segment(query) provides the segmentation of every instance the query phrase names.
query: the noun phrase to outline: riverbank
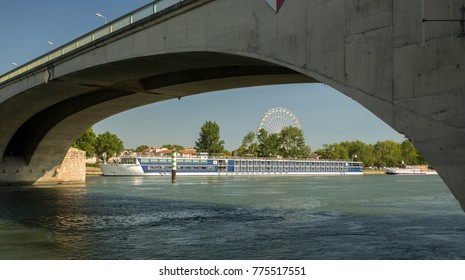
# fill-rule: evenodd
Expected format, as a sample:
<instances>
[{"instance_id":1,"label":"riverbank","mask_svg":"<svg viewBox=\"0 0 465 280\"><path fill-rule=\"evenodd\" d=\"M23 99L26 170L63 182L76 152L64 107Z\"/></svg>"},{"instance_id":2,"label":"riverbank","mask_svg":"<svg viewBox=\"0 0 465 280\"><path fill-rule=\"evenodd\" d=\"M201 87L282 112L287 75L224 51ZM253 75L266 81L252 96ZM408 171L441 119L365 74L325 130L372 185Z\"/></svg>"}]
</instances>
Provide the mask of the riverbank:
<instances>
[{"instance_id":1,"label":"riverbank","mask_svg":"<svg viewBox=\"0 0 465 280\"><path fill-rule=\"evenodd\" d=\"M385 175L385 174L384 170L364 170L363 173L365 175Z\"/></svg>"},{"instance_id":2,"label":"riverbank","mask_svg":"<svg viewBox=\"0 0 465 280\"><path fill-rule=\"evenodd\" d=\"M102 175L102 170L98 167L91 167L87 166L86 169L86 175L89 176L98 176Z\"/></svg>"}]
</instances>

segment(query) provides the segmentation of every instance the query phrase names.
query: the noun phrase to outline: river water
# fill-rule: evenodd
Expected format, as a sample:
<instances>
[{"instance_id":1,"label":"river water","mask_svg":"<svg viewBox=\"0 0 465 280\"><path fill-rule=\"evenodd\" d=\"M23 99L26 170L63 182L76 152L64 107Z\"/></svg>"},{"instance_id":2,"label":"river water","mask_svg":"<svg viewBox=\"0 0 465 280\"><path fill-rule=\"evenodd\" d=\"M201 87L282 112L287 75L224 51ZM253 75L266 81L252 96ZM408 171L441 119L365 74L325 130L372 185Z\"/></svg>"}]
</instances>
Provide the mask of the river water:
<instances>
[{"instance_id":1,"label":"river water","mask_svg":"<svg viewBox=\"0 0 465 280\"><path fill-rule=\"evenodd\" d=\"M305 177L178 177L177 183L172 184L169 177L88 177L85 186L72 186L10 187L0 188L0 259L7 259L363 259L465 259L465 214L438 176L405 176L366 175L362 176Z\"/></svg>"}]
</instances>

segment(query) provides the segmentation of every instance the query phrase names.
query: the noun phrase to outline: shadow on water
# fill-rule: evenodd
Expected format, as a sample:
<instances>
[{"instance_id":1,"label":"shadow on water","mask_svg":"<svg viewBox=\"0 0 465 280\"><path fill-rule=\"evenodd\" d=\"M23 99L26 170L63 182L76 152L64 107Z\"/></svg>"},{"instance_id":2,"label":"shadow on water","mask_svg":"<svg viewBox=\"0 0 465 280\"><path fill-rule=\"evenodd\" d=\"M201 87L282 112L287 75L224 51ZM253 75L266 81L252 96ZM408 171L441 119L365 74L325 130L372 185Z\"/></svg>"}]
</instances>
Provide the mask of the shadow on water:
<instances>
[{"instance_id":1,"label":"shadow on water","mask_svg":"<svg viewBox=\"0 0 465 280\"><path fill-rule=\"evenodd\" d=\"M399 208L406 207L401 194L395 199L378 198L379 193L367 193L370 189L354 183L353 179L312 179L311 183L304 184L308 179L293 179L294 184L287 179L197 179L181 181L174 185L165 180L141 178L124 179L92 178L86 187L24 187L0 189L0 258L5 259L465 259L465 217L454 209L448 210L449 204L442 204L443 196L430 197L423 202L444 210L426 214L420 211L396 212ZM412 193L407 199L423 197ZM390 201L398 204L389 209ZM358 188L360 192L355 192L350 188ZM354 210L354 205L359 205L358 210ZM352 204L348 209L343 207Z\"/></svg>"}]
</instances>

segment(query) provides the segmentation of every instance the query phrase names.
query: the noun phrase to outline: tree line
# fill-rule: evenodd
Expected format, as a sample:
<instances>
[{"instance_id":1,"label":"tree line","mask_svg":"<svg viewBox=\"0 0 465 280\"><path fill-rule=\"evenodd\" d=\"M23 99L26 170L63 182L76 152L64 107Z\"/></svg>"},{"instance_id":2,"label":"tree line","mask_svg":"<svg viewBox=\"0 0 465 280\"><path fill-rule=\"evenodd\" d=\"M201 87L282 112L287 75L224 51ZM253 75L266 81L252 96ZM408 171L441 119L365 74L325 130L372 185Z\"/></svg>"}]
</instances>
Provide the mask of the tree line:
<instances>
[{"instance_id":1,"label":"tree line","mask_svg":"<svg viewBox=\"0 0 465 280\"><path fill-rule=\"evenodd\" d=\"M108 131L102 134L96 135L92 128L89 128L80 135L80 137L73 142L72 147L82 150L86 152L87 159L96 155L102 161L106 162L108 158L121 154L124 150L124 146L123 141L114 134L110 133Z\"/></svg>"},{"instance_id":2,"label":"tree line","mask_svg":"<svg viewBox=\"0 0 465 280\"><path fill-rule=\"evenodd\" d=\"M236 152L238 156L263 157L305 158L310 157L311 149L306 145L302 130L294 127L285 127L278 133L269 133L262 128L257 134L250 132L243 138L242 144ZM205 152L211 154L221 154L230 155L229 151L225 150L224 145L224 141L220 139L220 129L216 122L208 121L202 125L198 140L195 146L198 152Z\"/></svg>"},{"instance_id":3,"label":"tree line","mask_svg":"<svg viewBox=\"0 0 465 280\"><path fill-rule=\"evenodd\" d=\"M402 163L406 165L428 165L428 163L414 147L412 142L407 139L400 143L391 140L379 141L374 144L367 144L361 141L347 141L331 144L325 144L322 149L317 150L315 154L319 155L321 159L352 159L363 162L364 166L389 167L397 166Z\"/></svg>"},{"instance_id":4,"label":"tree line","mask_svg":"<svg viewBox=\"0 0 465 280\"><path fill-rule=\"evenodd\" d=\"M345 141L338 143L324 145L312 154L310 147L305 144L305 138L301 129L293 127L285 127L278 133L270 133L262 128L258 133L250 132L244 136L240 147L235 151L236 155L243 157L258 157L307 158L316 156L322 159L354 160L363 162L364 166L372 166L383 167L396 166L402 163L409 165L423 165L428 163L417 151L410 140L404 140L401 144L391 140L380 141L374 144L367 144L361 141ZM96 155L104 162L109 158L121 154L124 149L123 141L114 134L106 132L97 136L90 127L73 143L73 147L86 151L87 158ZM220 139L220 127L216 122L207 121L201 126L198 140L194 144L198 153L204 152L213 155L224 155L229 156L232 154L224 148L225 141ZM181 145L166 144L161 147L173 150L184 150ZM135 152L141 152L150 147L146 145L141 145L136 148Z\"/></svg>"}]
</instances>

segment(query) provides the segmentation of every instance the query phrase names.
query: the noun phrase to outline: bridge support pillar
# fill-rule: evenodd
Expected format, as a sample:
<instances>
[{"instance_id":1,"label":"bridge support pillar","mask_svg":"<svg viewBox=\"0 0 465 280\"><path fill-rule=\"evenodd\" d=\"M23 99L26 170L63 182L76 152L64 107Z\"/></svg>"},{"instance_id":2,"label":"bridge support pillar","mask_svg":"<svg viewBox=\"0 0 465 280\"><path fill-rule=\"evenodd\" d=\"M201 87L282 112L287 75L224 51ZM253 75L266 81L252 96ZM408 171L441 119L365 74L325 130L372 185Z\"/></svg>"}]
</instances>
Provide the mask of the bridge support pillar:
<instances>
[{"instance_id":1,"label":"bridge support pillar","mask_svg":"<svg viewBox=\"0 0 465 280\"><path fill-rule=\"evenodd\" d=\"M38 161L28 165L21 157L4 157L0 165L0 185L22 185L45 184L78 184L85 183L85 152L72 148L71 147L61 164L54 164L53 161L48 160Z\"/></svg>"}]
</instances>

